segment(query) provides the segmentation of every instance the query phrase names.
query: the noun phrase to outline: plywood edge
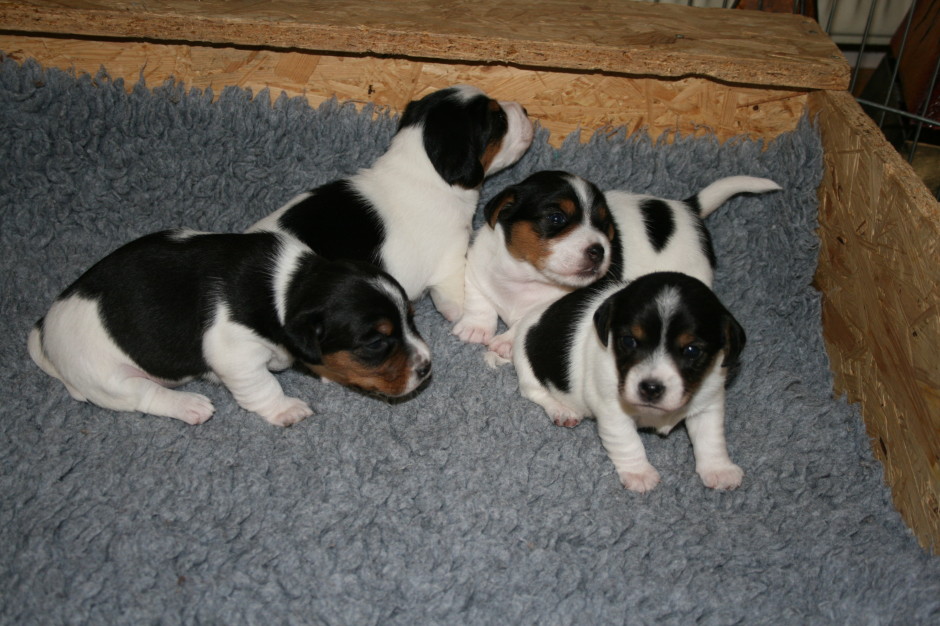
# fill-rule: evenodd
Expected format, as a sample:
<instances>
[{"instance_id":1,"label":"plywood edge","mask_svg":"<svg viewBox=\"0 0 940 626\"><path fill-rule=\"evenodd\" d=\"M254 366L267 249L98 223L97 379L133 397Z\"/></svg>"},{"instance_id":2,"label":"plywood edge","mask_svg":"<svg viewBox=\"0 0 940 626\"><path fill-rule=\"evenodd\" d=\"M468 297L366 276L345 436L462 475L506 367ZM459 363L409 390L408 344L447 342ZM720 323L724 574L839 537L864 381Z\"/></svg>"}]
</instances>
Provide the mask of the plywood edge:
<instances>
[{"instance_id":1,"label":"plywood edge","mask_svg":"<svg viewBox=\"0 0 940 626\"><path fill-rule=\"evenodd\" d=\"M331 98L364 104L369 103L400 113L409 101L446 86L463 83L476 85L495 98L523 102L531 117L550 132L549 141L557 147L573 132L586 142L595 132L611 132L623 126L628 132L645 131L654 137L677 133L683 136L713 134L721 141L742 136L768 140L795 128L805 108L806 92L728 85L700 78L665 79L547 70L527 70L504 65L482 65L377 57L319 55L307 53L208 46L167 45L143 42L115 42L0 34L0 51L20 63L33 58L45 67L96 75L102 68L111 79L122 79L129 90L142 79L152 88L171 79L218 96L227 85L251 89L256 94L267 88L272 99L284 94L303 97L314 107Z\"/></svg>"},{"instance_id":2,"label":"plywood edge","mask_svg":"<svg viewBox=\"0 0 940 626\"><path fill-rule=\"evenodd\" d=\"M736 84L806 89L845 89L849 80L849 68L843 56L814 21L800 16L641 3L608 1L585 3L572 0L481 0L442 3L429 0L377 2L366 0L335 0L329 3L292 0L186 2L179 0L154 0L149 2L21 1L0 0L0 27L8 31L180 43L202 43L327 53L390 55L402 58L506 64L527 67L665 77L701 76Z\"/></svg>"},{"instance_id":3,"label":"plywood edge","mask_svg":"<svg viewBox=\"0 0 940 626\"><path fill-rule=\"evenodd\" d=\"M816 280L823 293L823 325L838 393L845 393L850 401L859 402L875 456L884 464L886 481L891 487L894 504L924 547L940 554L940 370L936 355L940 332L940 205L847 92L819 92L809 95L809 111L818 117L825 151L826 170L820 190L820 260Z\"/></svg>"}]
</instances>

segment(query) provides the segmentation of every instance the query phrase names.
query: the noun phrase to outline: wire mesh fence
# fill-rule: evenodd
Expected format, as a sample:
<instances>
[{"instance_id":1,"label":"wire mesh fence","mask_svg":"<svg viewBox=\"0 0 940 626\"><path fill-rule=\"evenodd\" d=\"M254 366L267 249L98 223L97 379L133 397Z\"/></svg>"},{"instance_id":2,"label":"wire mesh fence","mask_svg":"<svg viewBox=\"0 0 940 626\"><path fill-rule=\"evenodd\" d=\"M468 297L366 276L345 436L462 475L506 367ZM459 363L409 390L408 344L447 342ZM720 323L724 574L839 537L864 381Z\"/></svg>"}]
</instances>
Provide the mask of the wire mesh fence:
<instances>
[{"instance_id":1,"label":"wire mesh fence","mask_svg":"<svg viewBox=\"0 0 940 626\"><path fill-rule=\"evenodd\" d=\"M852 66L850 90L868 114L874 119L895 148L911 162L920 159L929 161L918 173L925 171L940 179L940 86L937 81L940 70L940 0L645 0L651 2L713 8L757 10L798 14L814 18L840 48ZM937 195L940 185L928 183Z\"/></svg>"}]
</instances>

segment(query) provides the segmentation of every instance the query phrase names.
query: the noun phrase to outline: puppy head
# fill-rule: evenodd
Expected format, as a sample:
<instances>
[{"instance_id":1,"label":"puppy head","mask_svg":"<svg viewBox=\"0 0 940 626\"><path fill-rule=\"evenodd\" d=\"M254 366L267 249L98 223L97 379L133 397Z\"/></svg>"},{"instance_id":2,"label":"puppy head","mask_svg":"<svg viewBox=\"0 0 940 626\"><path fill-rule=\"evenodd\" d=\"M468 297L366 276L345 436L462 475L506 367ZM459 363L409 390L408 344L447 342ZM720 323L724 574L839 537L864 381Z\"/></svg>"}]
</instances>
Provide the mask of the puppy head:
<instances>
[{"instance_id":1,"label":"puppy head","mask_svg":"<svg viewBox=\"0 0 940 626\"><path fill-rule=\"evenodd\" d=\"M395 397L409 394L428 378L431 370L430 351L414 325L412 309L401 286L390 276L369 264L353 262L327 262L311 254L299 264L288 290L284 328L288 348L316 374L344 385Z\"/></svg>"},{"instance_id":2,"label":"puppy head","mask_svg":"<svg viewBox=\"0 0 940 626\"><path fill-rule=\"evenodd\" d=\"M531 144L534 135L533 126L522 106L514 102L499 102L488 97L479 89L469 86L456 86L432 93L419 100L410 102L403 113L399 125L399 130L409 127L422 127L424 148L439 175L449 184L471 189L479 186L485 177L518 161Z\"/></svg>"},{"instance_id":3,"label":"puppy head","mask_svg":"<svg viewBox=\"0 0 940 626\"><path fill-rule=\"evenodd\" d=\"M594 323L602 344L614 353L622 400L639 416L654 417L667 414L684 407L694 395L710 372L719 368L736 366L745 342L745 334L742 328L709 288L698 280L683 274L665 272L643 275L606 300L595 314Z\"/></svg>"},{"instance_id":4,"label":"puppy head","mask_svg":"<svg viewBox=\"0 0 940 626\"><path fill-rule=\"evenodd\" d=\"M579 287L591 284L606 274L610 267L612 243L616 236L615 226L604 196L595 185L575 175L558 171L542 171L532 175L523 181L502 191L484 206L484 216L490 228L501 229L507 251L515 258L529 264L551 282L566 287Z\"/></svg>"}]
</instances>

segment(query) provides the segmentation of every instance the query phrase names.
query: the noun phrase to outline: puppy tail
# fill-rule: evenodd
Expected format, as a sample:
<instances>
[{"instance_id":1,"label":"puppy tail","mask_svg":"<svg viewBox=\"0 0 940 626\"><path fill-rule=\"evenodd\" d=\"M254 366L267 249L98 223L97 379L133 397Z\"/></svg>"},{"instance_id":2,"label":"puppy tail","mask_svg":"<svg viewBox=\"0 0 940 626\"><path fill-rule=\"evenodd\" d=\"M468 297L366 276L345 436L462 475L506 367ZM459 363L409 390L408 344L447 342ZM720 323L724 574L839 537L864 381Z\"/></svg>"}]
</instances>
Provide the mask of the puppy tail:
<instances>
[{"instance_id":1,"label":"puppy tail","mask_svg":"<svg viewBox=\"0 0 940 626\"><path fill-rule=\"evenodd\" d=\"M688 201L697 208L700 217L705 218L733 196L742 193L763 193L782 189L779 185L770 179L747 176L733 176L720 179L710 184Z\"/></svg>"},{"instance_id":2,"label":"puppy tail","mask_svg":"<svg viewBox=\"0 0 940 626\"><path fill-rule=\"evenodd\" d=\"M45 353L42 340L43 326L43 319L40 319L31 330L28 337L28 352L33 361L48 375L61 380L61 377L58 372Z\"/></svg>"}]
</instances>

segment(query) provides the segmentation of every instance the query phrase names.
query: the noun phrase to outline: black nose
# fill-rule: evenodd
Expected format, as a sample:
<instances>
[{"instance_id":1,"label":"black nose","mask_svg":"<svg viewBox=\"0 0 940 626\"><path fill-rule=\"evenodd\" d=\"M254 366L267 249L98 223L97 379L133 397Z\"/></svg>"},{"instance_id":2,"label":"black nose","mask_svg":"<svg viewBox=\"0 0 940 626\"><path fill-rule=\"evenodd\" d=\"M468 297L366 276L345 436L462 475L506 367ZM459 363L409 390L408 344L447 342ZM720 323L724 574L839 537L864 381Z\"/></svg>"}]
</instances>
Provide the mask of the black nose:
<instances>
[{"instance_id":1,"label":"black nose","mask_svg":"<svg viewBox=\"0 0 940 626\"><path fill-rule=\"evenodd\" d=\"M584 252L590 260L596 263L600 262L604 257L604 249L602 245L598 244L593 244Z\"/></svg>"},{"instance_id":2,"label":"black nose","mask_svg":"<svg viewBox=\"0 0 940 626\"><path fill-rule=\"evenodd\" d=\"M649 379L640 382L639 385L640 395L647 401L654 401L659 399L663 394L665 390L665 386L660 381L653 379Z\"/></svg>"},{"instance_id":3,"label":"black nose","mask_svg":"<svg viewBox=\"0 0 940 626\"><path fill-rule=\"evenodd\" d=\"M415 371L418 378L422 379L426 377L430 374L431 368L431 361L426 361L418 365Z\"/></svg>"}]
</instances>

